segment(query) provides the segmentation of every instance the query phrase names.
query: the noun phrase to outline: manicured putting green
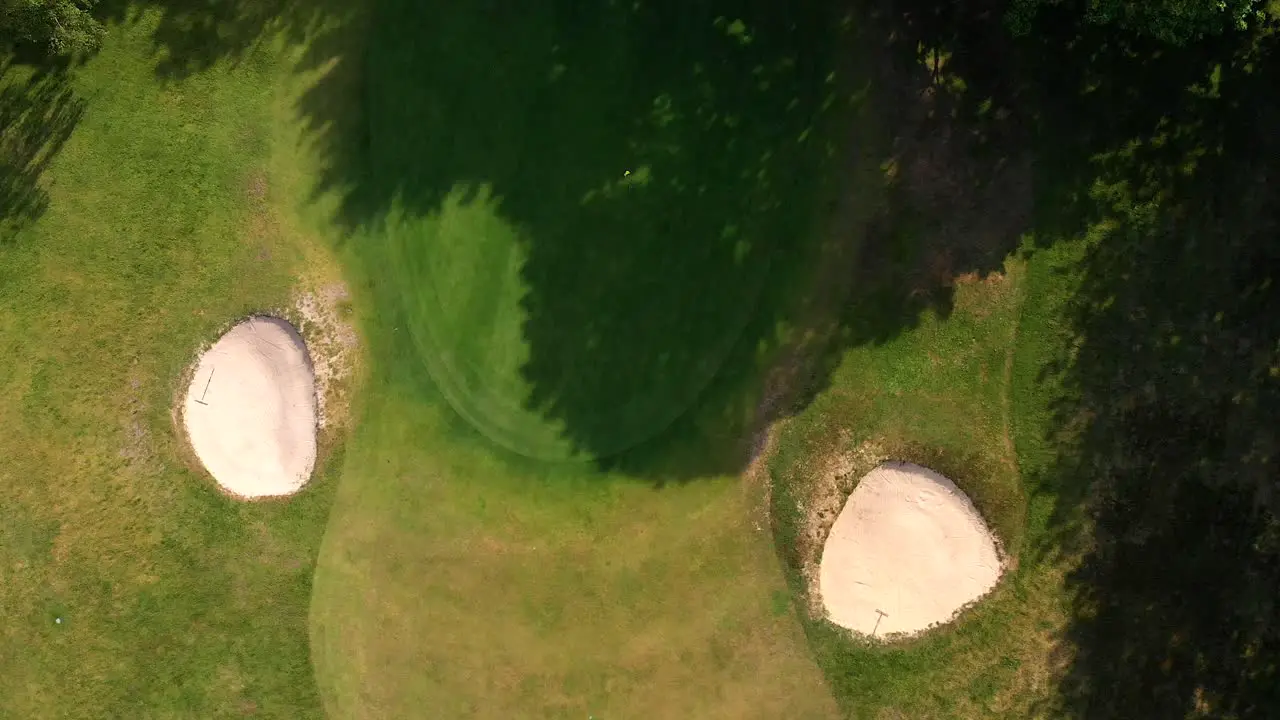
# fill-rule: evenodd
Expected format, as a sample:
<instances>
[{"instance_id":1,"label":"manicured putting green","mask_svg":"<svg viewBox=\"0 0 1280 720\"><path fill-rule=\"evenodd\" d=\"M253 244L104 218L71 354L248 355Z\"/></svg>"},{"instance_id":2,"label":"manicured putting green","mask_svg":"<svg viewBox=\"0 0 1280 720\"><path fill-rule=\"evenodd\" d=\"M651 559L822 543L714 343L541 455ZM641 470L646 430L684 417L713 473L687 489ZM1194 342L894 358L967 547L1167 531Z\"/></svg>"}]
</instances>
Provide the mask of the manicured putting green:
<instances>
[{"instance_id":1,"label":"manicured putting green","mask_svg":"<svg viewBox=\"0 0 1280 720\"><path fill-rule=\"evenodd\" d=\"M543 417L529 405L532 390L521 373L529 355L522 334L525 315L520 303L524 290L520 272L524 259L519 231L501 218L496 200L486 186L473 191L464 188L450 192L437 212L416 220L400 218L389 221L386 233L393 267L399 269L396 285L410 322L406 328L416 351L452 407L488 438L507 448L534 458L566 458L574 451L562 434L560 425Z\"/></svg>"},{"instance_id":2,"label":"manicured putting green","mask_svg":"<svg viewBox=\"0 0 1280 720\"><path fill-rule=\"evenodd\" d=\"M543 9L518 10L496 25L472 8L403 8L394 3L385 8L369 58L369 152L380 204L394 197L394 212L377 216L378 237L362 253L376 275L395 287L407 324L404 329L452 406L483 434L511 451L541 459L609 457L653 436L686 411L719 370L758 307L762 287L779 265L796 257L793 235L804 228L808 197L792 205L781 194L807 184L790 176L806 148L776 152L796 138L812 118L788 112L809 86L795 79L795 60L774 50L753 48L709 19L689 39L673 44L657 11L601 8L561 18ZM781 93L763 81L794 83ZM427 25L430 38L408 36Z\"/></svg>"}]
</instances>

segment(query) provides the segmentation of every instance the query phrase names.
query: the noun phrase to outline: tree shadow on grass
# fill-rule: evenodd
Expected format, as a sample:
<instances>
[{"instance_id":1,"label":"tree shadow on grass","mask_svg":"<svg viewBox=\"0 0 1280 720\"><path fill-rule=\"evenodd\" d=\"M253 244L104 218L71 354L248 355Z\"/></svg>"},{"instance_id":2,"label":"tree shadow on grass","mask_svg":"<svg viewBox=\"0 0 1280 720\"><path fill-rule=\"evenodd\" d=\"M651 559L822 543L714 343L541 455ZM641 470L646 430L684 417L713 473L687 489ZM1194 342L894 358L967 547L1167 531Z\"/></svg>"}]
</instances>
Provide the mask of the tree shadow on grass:
<instances>
[{"instance_id":1,"label":"tree shadow on grass","mask_svg":"<svg viewBox=\"0 0 1280 720\"><path fill-rule=\"evenodd\" d=\"M882 38L872 61L881 121L893 127L887 158L890 198L872 224L865 248L854 271L859 289L844 319L855 344L889 340L926 310L949 314L954 280L967 274L999 272L1029 226L1032 211L1033 183L1028 128L1018 109L1020 88L1014 76L1000 70L1012 61L1012 49L1004 37L997 3L903 2L872 0L857 7L869 25L868 38Z\"/></svg>"},{"instance_id":2,"label":"tree shadow on grass","mask_svg":"<svg viewBox=\"0 0 1280 720\"><path fill-rule=\"evenodd\" d=\"M125 24L138 22L145 11L159 13L152 34L157 76L169 80L179 80L221 64L237 65L249 61L268 44L282 36L292 43L306 43L330 39L328 32L358 13L358 9L332 0L264 0L260 1L194 0L159 1L104 0L96 5L95 13L103 22ZM315 58L331 56L341 51L329 41L316 44Z\"/></svg>"},{"instance_id":3,"label":"tree shadow on grass","mask_svg":"<svg viewBox=\"0 0 1280 720\"><path fill-rule=\"evenodd\" d=\"M1056 513L1025 564L1079 558L1068 582L1073 611L1065 639L1072 653L1054 696L1041 711L1054 717L1274 717L1280 714L1280 639L1274 594L1280 583L1280 359L1280 193L1275 182L1280 166L1280 28L1265 25L1176 49L1086 23L1066 10L1048 11L1030 37L1017 41L994 34L1000 7L915 2L880 5L875 17L908 67L915 47L936 70L925 140L912 146L918 176L933 179L935 203L957 233L911 217L925 231L907 234L921 249L884 291L886 308L910 311L920 293L895 294L931 267L931 254L965 252L960 267L981 265L984 247L1003 254L1010 233L1033 232L1032 253L1058 241L1084 242L1061 323L1063 357L1045 367L1042 382L1062 388L1048 437L1057 457L1048 467L1028 471L1028 487L1051 498ZM1007 211L984 226L966 219L966 202L983 196L980 188L949 201L945 188L975 185L1018 204L1019 188L1035 189L1034 214ZM854 343L891 335L866 324L895 314L866 308L877 295L862 293L859 310L843 322ZM893 233L860 254L861 268L893 261ZM1034 183L1019 174L1029 154ZM945 281L942 297L924 306L945 309ZM893 52L876 67L893 71ZM888 225L900 232L911 226L900 219ZM947 176L987 182L947 182Z\"/></svg>"},{"instance_id":4,"label":"tree shadow on grass","mask_svg":"<svg viewBox=\"0 0 1280 720\"><path fill-rule=\"evenodd\" d=\"M1045 371L1067 391L1057 410L1058 463L1035 480L1057 498L1056 536L1046 539L1051 550L1079 553L1083 561L1069 579L1075 606L1069 637L1076 650L1053 713L1085 717L1276 717L1280 710L1275 589L1280 586L1279 416L1280 293L1273 285L1280 262L1280 199L1274 181L1280 168L1280 61L1274 30L1234 34L1176 51L1094 29L1081 29L1071 46L1060 42L1044 87L1046 153L1054 183L1047 184L1041 227L1050 234L1089 236L1067 318L1074 349Z\"/></svg>"},{"instance_id":5,"label":"tree shadow on grass","mask_svg":"<svg viewBox=\"0 0 1280 720\"><path fill-rule=\"evenodd\" d=\"M15 242L19 232L48 208L49 196L41 184L42 175L72 133L84 111L84 104L70 88L66 67L34 67L18 63L10 56L0 54L0 247Z\"/></svg>"},{"instance_id":6,"label":"tree shadow on grass","mask_svg":"<svg viewBox=\"0 0 1280 720\"><path fill-rule=\"evenodd\" d=\"M734 349L755 352L778 309L766 306L768 285L786 282L811 257L817 187L826 173L820 107L835 93L825 67L831 39L819 13L794 13L765 6L649 3L638 7L564 2L524 9L507 3L434 4L386 2L379 9L367 63L368 181L350 196L347 211L353 227L378 219L394 200L406 215L427 215L452 202L484 203L517 240L506 248L479 237L432 237L430 229L398 234L391 256L374 262L411 267L402 278L401 301L439 303L441 314L423 307L415 330L426 362L437 356L435 377L455 406L490 438L519 453L587 457L617 468L625 451L670 427L729 365L752 357L734 357ZM503 368L502 341L470 337L504 323L493 297L502 292L504 267L518 263L518 297L505 298L519 313L505 337L525 343L527 354ZM449 246L479 242L476 268ZM569 445L567 452L539 434L544 422ZM452 287L444 275L455 271L471 278L467 287Z\"/></svg>"},{"instance_id":7,"label":"tree shadow on grass","mask_svg":"<svg viewBox=\"0 0 1280 720\"><path fill-rule=\"evenodd\" d=\"M1058 328L1061 357L1045 366L1041 382L1062 389L1047 436L1056 458L1024 478L1033 492L1048 495L1057 510L1026 563L1078 558L1067 584L1073 601L1065 640L1070 658L1054 696L1041 711L1054 717L1274 717L1280 714L1280 639L1274 594L1280 583L1280 434L1274 422L1280 415L1280 288L1280 195L1274 183L1280 169L1280 59L1276 26L1263 25L1177 49L1089 23L1069 8L1046 11L1028 38L1013 42L965 22L965 12L927 4L899 6L894 18L936 20L944 67L980 106L958 109L982 129L998 117L983 106L1005 104L1030 137L1034 160L1033 252L1059 241L1083 242L1079 263L1066 269L1070 291Z\"/></svg>"},{"instance_id":8,"label":"tree shadow on grass","mask_svg":"<svg viewBox=\"0 0 1280 720\"><path fill-rule=\"evenodd\" d=\"M440 27L440 38L429 43L405 30L373 45L368 82L395 86L370 89L372 166L396 185L376 193L378 207L391 195L406 206L436 207L452 187L487 183L504 216L525 234L521 333L530 350L519 371L531 389L525 406L557 425L576 451L607 467L662 481L740 470L750 456L746 442L728 442L722 455L701 442L678 463L670 462L671 446L693 436L740 440L766 421L799 409L824 386L844 346L886 340L914 324L925 310L949 311L952 277L997 269L1017 238L1030 189L1009 178L1026 167L1004 155L948 167L946 132L961 123L926 115L954 100L924 74L915 45L884 78L866 78L866 58L846 55L879 28L842 16L835 5L796 11L771 3L721 2L696 5L650 3L637 10L561 3L549 18L544 8L521 15L495 5L486 13L394 5L412 15L375 23L384 28ZM892 88L902 93L860 118L842 108L861 89L863 102L876 102ZM792 376L749 392L772 367ZM901 167L887 185L878 168L890 158ZM991 173L992 162L1018 169ZM654 443L635 445L666 428Z\"/></svg>"},{"instance_id":9,"label":"tree shadow on grass","mask_svg":"<svg viewBox=\"0 0 1280 720\"><path fill-rule=\"evenodd\" d=\"M859 48L885 28L889 15L873 22L835 1L794 7L751 0L686 3L417 3L383 0L370 19L353 21L367 41L313 48L312 68L334 59L362 73L349 98L362 100L359 112L334 101L322 82L299 105L328 158L318 189L344 193L341 215L357 255L387 301L407 304L407 329L454 407L498 443L533 455L551 445L538 423L552 429L564 453L660 483L740 470L750 458L753 437L767 422L800 409L823 386L845 346L890 339L931 310L946 314L954 276L998 270L1019 236L1029 197L1026 158L1016 152L968 153L982 143L949 108L964 94L944 86L905 35L867 57ZM272 32L305 37L338 14L297 2L247 8L226 1L212 12L201 3L159 4L158 72L175 78L225 59L244 59ZM514 288L515 320L502 316L503 281ZM477 229L472 238L448 236L467 223ZM512 348L512 326L524 349L504 354L492 348ZM500 248L491 238L505 234L517 239Z\"/></svg>"},{"instance_id":10,"label":"tree shadow on grass","mask_svg":"<svg viewBox=\"0 0 1280 720\"><path fill-rule=\"evenodd\" d=\"M972 98L1005 102L1031 137L1035 175L1034 252L1060 240L1078 244L1081 255L1061 284L1069 293L1055 339L1063 355L1045 366L1041 383L1062 390L1047 437L1056 457L1046 467L1024 466L1028 487L1057 508L1049 526L1023 564L1079 560L1067 583L1073 611L1065 639L1070 659L1044 714L1057 717L1274 717L1280 713L1274 590L1280 586L1279 436L1273 421L1280 416L1279 295L1273 281L1280 266L1280 217L1275 178L1280 167L1280 106L1276 28L1262 26L1176 49L1089 23L1069 9L1048 10L1027 39L986 38L955 13L933 14L926 8L902 11L897 17L942 18L944 58ZM973 47L1007 45L1012 63L966 62ZM995 117L980 108L974 120L979 127Z\"/></svg>"}]
</instances>

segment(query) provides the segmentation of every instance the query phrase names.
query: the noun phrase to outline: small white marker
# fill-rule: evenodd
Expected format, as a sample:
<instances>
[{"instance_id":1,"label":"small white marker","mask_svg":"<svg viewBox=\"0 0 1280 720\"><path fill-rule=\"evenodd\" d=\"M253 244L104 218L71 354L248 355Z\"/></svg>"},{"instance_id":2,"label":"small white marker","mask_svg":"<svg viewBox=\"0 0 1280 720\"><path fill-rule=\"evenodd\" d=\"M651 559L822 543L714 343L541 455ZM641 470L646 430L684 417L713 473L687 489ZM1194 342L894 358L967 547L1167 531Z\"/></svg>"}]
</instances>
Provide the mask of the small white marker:
<instances>
[{"instance_id":1,"label":"small white marker","mask_svg":"<svg viewBox=\"0 0 1280 720\"><path fill-rule=\"evenodd\" d=\"M60 624L62 623L62 619L61 617L57 617L56 619L55 617L55 623Z\"/></svg>"}]
</instances>

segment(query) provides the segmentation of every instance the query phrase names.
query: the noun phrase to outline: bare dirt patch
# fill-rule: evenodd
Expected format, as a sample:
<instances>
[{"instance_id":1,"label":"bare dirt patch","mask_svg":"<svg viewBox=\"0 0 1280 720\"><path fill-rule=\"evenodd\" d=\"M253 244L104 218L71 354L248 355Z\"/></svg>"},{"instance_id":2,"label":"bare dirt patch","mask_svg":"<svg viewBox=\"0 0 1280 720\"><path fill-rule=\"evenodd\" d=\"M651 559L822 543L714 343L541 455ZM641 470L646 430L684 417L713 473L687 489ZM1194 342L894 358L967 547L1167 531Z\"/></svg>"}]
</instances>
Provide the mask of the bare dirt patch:
<instances>
[{"instance_id":1,"label":"bare dirt patch","mask_svg":"<svg viewBox=\"0 0 1280 720\"><path fill-rule=\"evenodd\" d=\"M334 282L315 289L298 292L292 309L300 331L307 339L315 374L318 415L318 426L322 432L345 427L349 420L350 400L350 383L354 376L358 357L359 337L349 318L350 293L344 283Z\"/></svg>"},{"instance_id":2,"label":"bare dirt patch","mask_svg":"<svg viewBox=\"0 0 1280 720\"><path fill-rule=\"evenodd\" d=\"M812 618L825 618L819 579L819 569L823 546L847 499L856 486L858 479L890 458L889 451L878 442L867 441L848 452L827 457L816 467L806 492L796 503L801 523L797 537L797 549L800 560L800 569L806 585L806 608Z\"/></svg>"}]
</instances>

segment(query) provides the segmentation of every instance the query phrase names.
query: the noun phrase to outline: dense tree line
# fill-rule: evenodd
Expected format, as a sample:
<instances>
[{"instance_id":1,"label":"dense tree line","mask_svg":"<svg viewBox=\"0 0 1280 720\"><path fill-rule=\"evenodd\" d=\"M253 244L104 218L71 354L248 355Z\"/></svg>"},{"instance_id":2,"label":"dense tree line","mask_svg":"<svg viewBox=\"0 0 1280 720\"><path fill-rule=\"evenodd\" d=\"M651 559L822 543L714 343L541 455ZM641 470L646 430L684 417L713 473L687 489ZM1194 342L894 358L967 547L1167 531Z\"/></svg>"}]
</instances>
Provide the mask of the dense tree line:
<instances>
[{"instance_id":1,"label":"dense tree line","mask_svg":"<svg viewBox=\"0 0 1280 720\"><path fill-rule=\"evenodd\" d=\"M1091 22L1111 25L1172 44L1178 45L1231 29L1243 29L1261 17L1263 8L1259 0L1087 0L1083 3L1066 0L1012 0L1008 17L1015 33L1024 34L1030 32L1035 17L1040 9L1046 7L1072 7L1082 13Z\"/></svg>"},{"instance_id":2,"label":"dense tree line","mask_svg":"<svg viewBox=\"0 0 1280 720\"><path fill-rule=\"evenodd\" d=\"M1030 32L1038 12L1045 7L1072 7L1094 22L1115 25L1174 44L1179 44L1234 28L1244 28L1263 13L1262 0L1086 0L1011 0L1007 14L1013 32L1023 34ZM95 50L101 40L104 28L92 13L97 0L0 0L0 44L23 44L35 47L51 55L66 55Z\"/></svg>"},{"instance_id":3,"label":"dense tree line","mask_svg":"<svg viewBox=\"0 0 1280 720\"><path fill-rule=\"evenodd\" d=\"M51 55L66 55L87 52L97 48L103 33L103 27L91 13L97 0L0 0L0 45L25 45Z\"/></svg>"}]
</instances>

